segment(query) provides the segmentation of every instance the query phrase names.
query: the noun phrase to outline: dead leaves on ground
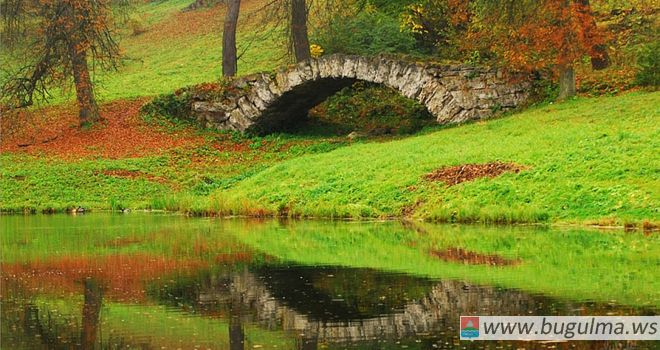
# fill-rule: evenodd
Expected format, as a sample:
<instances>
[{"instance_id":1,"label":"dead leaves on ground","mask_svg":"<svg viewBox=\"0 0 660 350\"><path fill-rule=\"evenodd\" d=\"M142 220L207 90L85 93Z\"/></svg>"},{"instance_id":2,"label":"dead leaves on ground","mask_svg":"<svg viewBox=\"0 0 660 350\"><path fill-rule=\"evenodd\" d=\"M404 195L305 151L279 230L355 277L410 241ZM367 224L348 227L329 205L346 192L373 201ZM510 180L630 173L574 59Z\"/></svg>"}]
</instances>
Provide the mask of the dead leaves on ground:
<instances>
[{"instance_id":1,"label":"dead leaves on ground","mask_svg":"<svg viewBox=\"0 0 660 350\"><path fill-rule=\"evenodd\" d=\"M447 186L453 186L465 182L474 180L480 178L493 178L507 172L517 173L525 169L525 167L511 162L507 163L497 161L493 162L480 164L467 164L445 167L440 168L424 176L425 180L436 182L443 182Z\"/></svg>"},{"instance_id":2,"label":"dead leaves on ground","mask_svg":"<svg viewBox=\"0 0 660 350\"><path fill-rule=\"evenodd\" d=\"M3 116L0 121L3 133L0 148L1 152L23 152L33 155L52 156L63 159L77 159L95 157L110 159L130 158L161 154L165 151L177 148L198 146L205 143L205 139L197 135L193 129L180 130L173 132L147 125L139 115L139 110L145 100L120 100L101 106L100 110L103 121L89 129L82 129L78 127L77 109L73 106L54 106L32 111L22 111Z\"/></svg>"}]
</instances>

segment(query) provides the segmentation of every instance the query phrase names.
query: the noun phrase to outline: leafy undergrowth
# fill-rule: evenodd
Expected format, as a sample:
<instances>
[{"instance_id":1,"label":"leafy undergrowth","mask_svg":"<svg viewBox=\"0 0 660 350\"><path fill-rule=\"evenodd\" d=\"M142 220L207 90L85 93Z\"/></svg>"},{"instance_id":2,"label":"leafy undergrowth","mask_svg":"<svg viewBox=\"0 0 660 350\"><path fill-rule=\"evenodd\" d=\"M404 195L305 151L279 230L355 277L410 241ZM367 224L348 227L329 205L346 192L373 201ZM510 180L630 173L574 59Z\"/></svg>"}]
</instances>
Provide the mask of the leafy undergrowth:
<instances>
[{"instance_id":1,"label":"leafy undergrowth","mask_svg":"<svg viewBox=\"0 0 660 350\"><path fill-rule=\"evenodd\" d=\"M642 52L656 44L657 40L657 29L660 22L657 14L659 10L656 6L647 6L633 2L615 4L605 2L598 4L594 4L598 25L608 32L608 53L610 60L610 66L602 70L592 70L590 59L586 58L582 61L576 63L576 84L579 93L590 96L613 95L634 89L640 82L637 78L642 68L639 63L639 59ZM609 8L612 4L615 8Z\"/></svg>"},{"instance_id":2,"label":"leafy undergrowth","mask_svg":"<svg viewBox=\"0 0 660 350\"><path fill-rule=\"evenodd\" d=\"M434 221L512 223L544 221L611 224L640 223L644 221L658 222L660 184L657 173L660 161L656 150L660 147L658 125L660 93L632 93L617 97L573 100L562 104L542 106L505 118L447 129L424 135L387 143L367 143L324 154L304 157L278 164L226 190L215 193L209 206L210 210L225 214L266 215L282 215L309 217L396 217L405 215ZM440 167L497 161L524 164L527 168L517 173L507 173L495 178L483 178L449 187L424 180L424 175Z\"/></svg>"},{"instance_id":3,"label":"leafy undergrowth","mask_svg":"<svg viewBox=\"0 0 660 350\"><path fill-rule=\"evenodd\" d=\"M319 123L326 132L330 130L337 134L346 134L353 132L369 135L400 134L410 134L435 123L433 116L417 101L403 97L395 89L362 82L359 82L343 89L310 111L310 124ZM309 125L303 125L307 129Z\"/></svg>"}]
</instances>

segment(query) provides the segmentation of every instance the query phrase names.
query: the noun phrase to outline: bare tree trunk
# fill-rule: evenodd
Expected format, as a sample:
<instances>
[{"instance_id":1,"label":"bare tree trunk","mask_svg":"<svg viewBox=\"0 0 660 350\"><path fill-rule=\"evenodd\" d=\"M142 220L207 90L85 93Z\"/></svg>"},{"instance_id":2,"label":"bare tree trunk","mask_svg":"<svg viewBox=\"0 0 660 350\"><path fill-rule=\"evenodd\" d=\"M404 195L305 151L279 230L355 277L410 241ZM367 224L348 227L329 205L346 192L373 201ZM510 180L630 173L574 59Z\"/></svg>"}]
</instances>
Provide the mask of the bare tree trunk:
<instances>
[{"instance_id":1,"label":"bare tree trunk","mask_svg":"<svg viewBox=\"0 0 660 350\"><path fill-rule=\"evenodd\" d=\"M227 77L230 76L235 76L237 71L237 59L236 36L237 23L240 9L240 0L226 0L227 6L223 32L222 70L223 76Z\"/></svg>"},{"instance_id":2,"label":"bare tree trunk","mask_svg":"<svg viewBox=\"0 0 660 350\"><path fill-rule=\"evenodd\" d=\"M307 30L307 15L306 0L291 0L291 33L296 62L299 62L310 59L309 44Z\"/></svg>"},{"instance_id":3,"label":"bare tree trunk","mask_svg":"<svg viewBox=\"0 0 660 350\"><path fill-rule=\"evenodd\" d=\"M569 43L575 40L575 33L569 31L569 35L564 37L564 42L560 50L560 55L562 63L559 64L559 93L558 100L563 100L575 96L576 92L575 72L571 61L566 58L570 56L567 51L570 46ZM568 8L570 6L571 0L562 0L560 4L564 9ZM569 23L561 23L561 25L567 26Z\"/></svg>"},{"instance_id":4,"label":"bare tree trunk","mask_svg":"<svg viewBox=\"0 0 660 350\"><path fill-rule=\"evenodd\" d=\"M569 64L560 66L559 77L559 85L560 89L558 99L561 100L575 96L576 94L575 73L572 65Z\"/></svg>"},{"instance_id":5,"label":"bare tree trunk","mask_svg":"<svg viewBox=\"0 0 660 350\"><path fill-rule=\"evenodd\" d=\"M97 104L95 99L90 75L88 66L86 52L82 50L77 49L75 43L70 43L69 48L76 92L77 100L79 108L79 115L80 125L83 126L94 123L100 120L100 117Z\"/></svg>"}]
</instances>

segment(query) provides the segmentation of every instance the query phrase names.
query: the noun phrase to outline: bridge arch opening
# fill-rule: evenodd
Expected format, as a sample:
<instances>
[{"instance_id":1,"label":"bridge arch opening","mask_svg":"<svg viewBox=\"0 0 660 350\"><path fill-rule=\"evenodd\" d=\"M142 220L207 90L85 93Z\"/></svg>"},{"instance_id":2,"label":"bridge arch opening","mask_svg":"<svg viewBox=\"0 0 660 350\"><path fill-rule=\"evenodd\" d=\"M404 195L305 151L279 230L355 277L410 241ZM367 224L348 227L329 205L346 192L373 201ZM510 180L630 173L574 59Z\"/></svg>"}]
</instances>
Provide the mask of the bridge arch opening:
<instances>
[{"instance_id":1,"label":"bridge arch opening","mask_svg":"<svg viewBox=\"0 0 660 350\"><path fill-rule=\"evenodd\" d=\"M259 134L283 132L297 134L339 136L354 132L364 136L376 136L394 134L409 134L435 123L435 119L425 106L402 95L394 89L381 84L350 78L325 78L304 83L285 93L274 103L262 113L262 118L253 126L252 131Z\"/></svg>"}]
</instances>

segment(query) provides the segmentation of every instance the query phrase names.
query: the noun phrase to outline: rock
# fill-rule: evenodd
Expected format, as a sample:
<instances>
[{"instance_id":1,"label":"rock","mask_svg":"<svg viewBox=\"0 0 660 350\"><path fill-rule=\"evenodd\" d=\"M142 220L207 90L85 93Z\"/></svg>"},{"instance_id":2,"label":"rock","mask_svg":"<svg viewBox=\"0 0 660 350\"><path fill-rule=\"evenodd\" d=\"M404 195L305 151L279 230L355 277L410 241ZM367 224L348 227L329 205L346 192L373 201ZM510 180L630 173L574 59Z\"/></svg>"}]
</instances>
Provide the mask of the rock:
<instances>
[{"instance_id":1,"label":"rock","mask_svg":"<svg viewBox=\"0 0 660 350\"><path fill-rule=\"evenodd\" d=\"M86 209L82 207L76 207L74 208L73 208L69 211L73 214L82 214L86 212Z\"/></svg>"},{"instance_id":2,"label":"rock","mask_svg":"<svg viewBox=\"0 0 660 350\"><path fill-rule=\"evenodd\" d=\"M347 137L349 140L353 140L366 137L364 134L356 131L353 131L347 135Z\"/></svg>"}]
</instances>

